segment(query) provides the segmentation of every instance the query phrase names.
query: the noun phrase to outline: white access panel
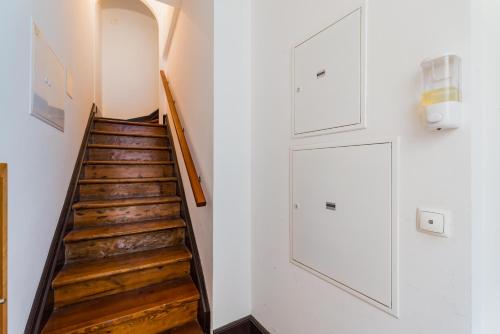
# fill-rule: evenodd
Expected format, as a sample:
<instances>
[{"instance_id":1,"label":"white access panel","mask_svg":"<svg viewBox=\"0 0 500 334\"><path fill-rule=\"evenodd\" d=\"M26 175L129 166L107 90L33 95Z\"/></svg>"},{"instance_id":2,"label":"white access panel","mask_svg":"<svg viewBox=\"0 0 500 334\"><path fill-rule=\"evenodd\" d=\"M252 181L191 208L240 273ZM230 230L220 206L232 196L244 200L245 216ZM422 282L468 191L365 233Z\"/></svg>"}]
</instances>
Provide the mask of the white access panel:
<instances>
[{"instance_id":1,"label":"white access panel","mask_svg":"<svg viewBox=\"0 0 500 334\"><path fill-rule=\"evenodd\" d=\"M291 155L292 170L291 175L292 189L291 256L292 262L389 313L397 316L397 217L395 197L396 187L396 142L391 141L341 146L331 146L325 145L293 148Z\"/></svg>"},{"instance_id":2,"label":"white access panel","mask_svg":"<svg viewBox=\"0 0 500 334\"><path fill-rule=\"evenodd\" d=\"M298 45L294 49L294 63L293 67L294 87L294 103L293 120L294 136L314 135L365 128L364 105L364 68L363 7L354 11L319 33Z\"/></svg>"},{"instance_id":3,"label":"white access panel","mask_svg":"<svg viewBox=\"0 0 500 334\"><path fill-rule=\"evenodd\" d=\"M36 24L32 22L32 58L31 81L31 115L52 126L64 132L64 125L65 113L64 109L65 103L65 68L49 45L42 32Z\"/></svg>"}]
</instances>

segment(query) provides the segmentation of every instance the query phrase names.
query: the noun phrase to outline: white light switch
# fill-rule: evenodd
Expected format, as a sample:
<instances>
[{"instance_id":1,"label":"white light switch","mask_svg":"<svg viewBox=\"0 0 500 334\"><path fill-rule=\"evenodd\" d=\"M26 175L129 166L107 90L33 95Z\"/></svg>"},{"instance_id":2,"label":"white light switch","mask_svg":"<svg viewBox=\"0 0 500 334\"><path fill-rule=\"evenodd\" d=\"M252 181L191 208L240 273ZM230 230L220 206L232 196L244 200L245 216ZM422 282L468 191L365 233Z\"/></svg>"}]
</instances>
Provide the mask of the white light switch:
<instances>
[{"instance_id":1,"label":"white light switch","mask_svg":"<svg viewBox=\"0 0 500 334\"><path fill-rule=\"evenodd\" d=\"M419 209L418 218L418 228L420 231L430 233L438 236L447 237L447 226L449 223L449 213L445 212L440 212L436 210Z\"/></svg>"}]
</instances>

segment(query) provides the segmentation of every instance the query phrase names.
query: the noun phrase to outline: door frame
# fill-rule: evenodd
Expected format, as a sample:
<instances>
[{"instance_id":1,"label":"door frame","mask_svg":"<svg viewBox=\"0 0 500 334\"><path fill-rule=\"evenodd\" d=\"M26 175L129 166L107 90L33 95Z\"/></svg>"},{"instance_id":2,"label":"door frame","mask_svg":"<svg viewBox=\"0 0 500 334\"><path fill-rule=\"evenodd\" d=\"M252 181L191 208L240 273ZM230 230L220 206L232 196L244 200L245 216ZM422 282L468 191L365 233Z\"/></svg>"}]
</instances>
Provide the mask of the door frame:
<instances>
[{"instance_id":1,"label":"door frame","mask_svg":"<svg viewBox=\"0 0 500 334\"><path fill-rule=\"evenodd\" d=\"M7 217L8 219L7 210L8 186L8 171L7 164L3 163L0 163L0 248L1 252L0 285L0 329L2 333L7 333L7 261Z\"/></svg>"}]
</instances>

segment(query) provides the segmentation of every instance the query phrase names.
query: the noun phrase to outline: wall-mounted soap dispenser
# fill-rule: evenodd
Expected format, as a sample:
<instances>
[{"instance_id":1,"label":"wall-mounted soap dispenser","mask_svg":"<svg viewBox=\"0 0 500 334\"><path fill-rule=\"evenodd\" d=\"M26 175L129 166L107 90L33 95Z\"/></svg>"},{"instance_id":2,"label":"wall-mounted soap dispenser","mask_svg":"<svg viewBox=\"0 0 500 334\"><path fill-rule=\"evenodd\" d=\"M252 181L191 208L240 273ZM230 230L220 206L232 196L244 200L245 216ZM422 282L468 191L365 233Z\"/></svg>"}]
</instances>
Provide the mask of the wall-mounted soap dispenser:
<instances>
[{"instance_id":1,"label":"wall-mounted soap dispenser","mask_svg":"<svg viewBox=\"0 0 500 334\"><path fill-rule=\"evenodd\" d=\"M427 60L422 63L423 80L424 90L422 95L421 102L426 111L426 121L429 128L437 130L450 129L455 129L460 127L462 123L461 61L460 57L453 55L445 55L440 57Z\"/></svg>"}]
</instances>

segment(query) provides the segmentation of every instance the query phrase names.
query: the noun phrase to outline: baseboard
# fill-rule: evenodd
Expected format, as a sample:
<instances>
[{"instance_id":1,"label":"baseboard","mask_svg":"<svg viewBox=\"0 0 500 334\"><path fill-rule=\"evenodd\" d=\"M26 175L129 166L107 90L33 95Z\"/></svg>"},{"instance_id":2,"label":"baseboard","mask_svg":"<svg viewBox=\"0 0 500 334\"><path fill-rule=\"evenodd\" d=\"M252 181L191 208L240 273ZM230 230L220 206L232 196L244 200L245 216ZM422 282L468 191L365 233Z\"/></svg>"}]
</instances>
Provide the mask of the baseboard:
<instances>
[{"instance_id":1,"label":"baseboard","mask_svg":"<svg viewBox=\"0 0 500 334\"><path fill-rule=\"evenodd\" d=\"M265 329L253 316L247 316L247 317L240 319L229 324L214 330L214 334L270 334L270 332Z\"/></svg>"}]
</instances>

